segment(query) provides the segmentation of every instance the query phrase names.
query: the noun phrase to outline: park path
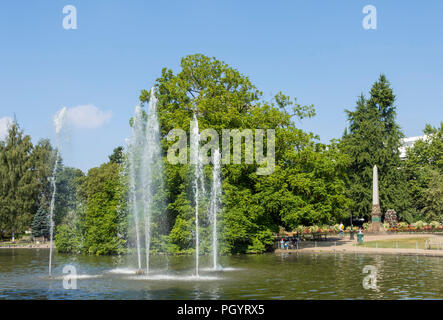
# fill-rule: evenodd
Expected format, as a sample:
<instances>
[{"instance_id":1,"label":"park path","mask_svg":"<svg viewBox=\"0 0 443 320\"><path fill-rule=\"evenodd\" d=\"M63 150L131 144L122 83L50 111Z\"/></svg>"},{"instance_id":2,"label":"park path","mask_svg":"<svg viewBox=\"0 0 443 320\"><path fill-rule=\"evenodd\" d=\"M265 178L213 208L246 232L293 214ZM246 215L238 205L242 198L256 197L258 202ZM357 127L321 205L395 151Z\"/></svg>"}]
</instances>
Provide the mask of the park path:
<instances>
[{"instance_id":1,"label":"park path","mask_svg":"<svg viewBox=\"0 0 443 320\"><path fill-rule=\"evenodd\" d=\"M275 253L289 253L304 252L327 253L335 253L339 252L350 253L362 253L385 254L410 255L435 256L443 257L443 250L408 249L406 248L370 248L355 246L357 242L356 235L354 240L349 240L349 238L341 238L331 239L327 241L314 242L316 243L309 246L304 246L305 242L304 241L298 250L292 249L286 250L276 249ZM443 242L443 235L427 234L406 234L386 235L380 234L378 235L364 234L364 242L383 240L389 240L413 238L429 238L441 243Z\"/></svg>"}]
</instances>

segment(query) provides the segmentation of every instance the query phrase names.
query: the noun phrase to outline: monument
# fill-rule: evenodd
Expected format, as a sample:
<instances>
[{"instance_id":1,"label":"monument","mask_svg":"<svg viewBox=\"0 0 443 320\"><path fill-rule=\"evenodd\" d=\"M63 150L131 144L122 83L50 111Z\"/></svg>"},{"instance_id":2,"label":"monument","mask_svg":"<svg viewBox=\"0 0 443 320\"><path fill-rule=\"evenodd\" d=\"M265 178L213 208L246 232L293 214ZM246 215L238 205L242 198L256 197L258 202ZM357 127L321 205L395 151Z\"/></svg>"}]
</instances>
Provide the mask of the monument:
<instances>
[{"instance_id":1,"label":"monument","mask_svg":"<svg viewBox=\"0 0 443 320\"><path fill-rule=\"evenodd\" d=\"M380 207L379 198L378 175L378 170L376 165L374 165L373 170L373 198L371 216L371 223L368 229L368 232L373 233L385 233L385 230L382 223L381 222L381 215L382 215Z\"/></svg>"}]
</instances>

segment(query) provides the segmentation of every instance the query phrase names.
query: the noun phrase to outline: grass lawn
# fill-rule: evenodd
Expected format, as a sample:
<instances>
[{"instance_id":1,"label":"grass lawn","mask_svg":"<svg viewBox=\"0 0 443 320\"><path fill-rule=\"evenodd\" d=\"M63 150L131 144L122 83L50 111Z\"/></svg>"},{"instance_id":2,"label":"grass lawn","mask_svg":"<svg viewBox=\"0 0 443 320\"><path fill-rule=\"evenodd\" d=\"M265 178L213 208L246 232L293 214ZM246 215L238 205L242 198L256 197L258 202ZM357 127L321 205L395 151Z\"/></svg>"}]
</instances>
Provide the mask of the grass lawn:
<instances>
[{"instance_id":1,"label":"grass lawn","mask_svg":"<svg viewBox=\"0 0 443 320\"><path fill-rule=\"evenodd\" d=\"M0 246L23 246L32 244L32 242L21 242L15 241L17 242L13 243L9 241L0 241Z\"/></svg>"},{"instance_id":2,"label":"grass lawn","mask_svg":"<svg viewBox=\"0 0 443 320\"><path fill-rule=\"evenodd\" d=\"M406 238L404 239L382 240L364 242L356 245L358 246L372 248L402 248L415 249L418 244L418 249L425 249L425 241L429 240L429 238Z\"/></svg>"}]
</instances>

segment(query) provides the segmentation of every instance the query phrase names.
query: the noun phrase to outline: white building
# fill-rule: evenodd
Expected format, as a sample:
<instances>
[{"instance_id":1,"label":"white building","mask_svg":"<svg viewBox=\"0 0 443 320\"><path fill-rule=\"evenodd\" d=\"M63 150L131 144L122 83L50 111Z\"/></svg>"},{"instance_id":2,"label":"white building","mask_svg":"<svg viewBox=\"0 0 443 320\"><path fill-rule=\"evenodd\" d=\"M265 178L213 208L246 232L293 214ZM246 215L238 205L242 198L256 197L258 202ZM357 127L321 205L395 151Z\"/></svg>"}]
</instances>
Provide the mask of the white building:
<instances>
[{"instance_id":1,"label":"white building","mask_svg":"<svg viewBox=\"0 0 443 320\"><path fill-rule=\"evenodd\" d=\"M420 140L424 140L428 137L425 135L421 136L419 136L404 138L402 140L403 145L399 149L400 153L400 157L403 161L406 157L406 153L408 148L412 147L416 141Z\"/></svg>"}]
</instances>

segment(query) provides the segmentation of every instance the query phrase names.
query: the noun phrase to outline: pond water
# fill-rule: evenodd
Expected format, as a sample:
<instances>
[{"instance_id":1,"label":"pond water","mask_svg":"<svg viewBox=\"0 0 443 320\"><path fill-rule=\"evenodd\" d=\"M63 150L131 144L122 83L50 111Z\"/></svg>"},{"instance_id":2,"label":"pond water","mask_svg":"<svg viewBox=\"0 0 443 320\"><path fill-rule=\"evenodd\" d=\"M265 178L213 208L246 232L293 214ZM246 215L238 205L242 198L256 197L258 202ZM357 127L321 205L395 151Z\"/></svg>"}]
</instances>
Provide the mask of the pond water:
<instances>
[{"instance_id":1,"label":"pond water","mask_svg":"<svg viewBox=\"0 0 443 320\"><path fill-rule=\"evenodd\" d=\"M194 256L152 257L152 272L149 276L135 275L135 269L127 266L136 266L135 257L129 256L112 257L78 256L54 254L53 277L47 277L49 249L0 249L0 299L443 299L443 258L427 257L332 253L276 254L223 256L219 259L223 270L213 271L208 267L212 261L212 257L201 257L200 278L196 279L194 275ZM63 268L67 265L75 266L77 273L77 289L63 289ZM363 273L363 269L367 264L376 267L377 289L363 289L363 280L368 274Z\"/></svg>"}]
</instances>

